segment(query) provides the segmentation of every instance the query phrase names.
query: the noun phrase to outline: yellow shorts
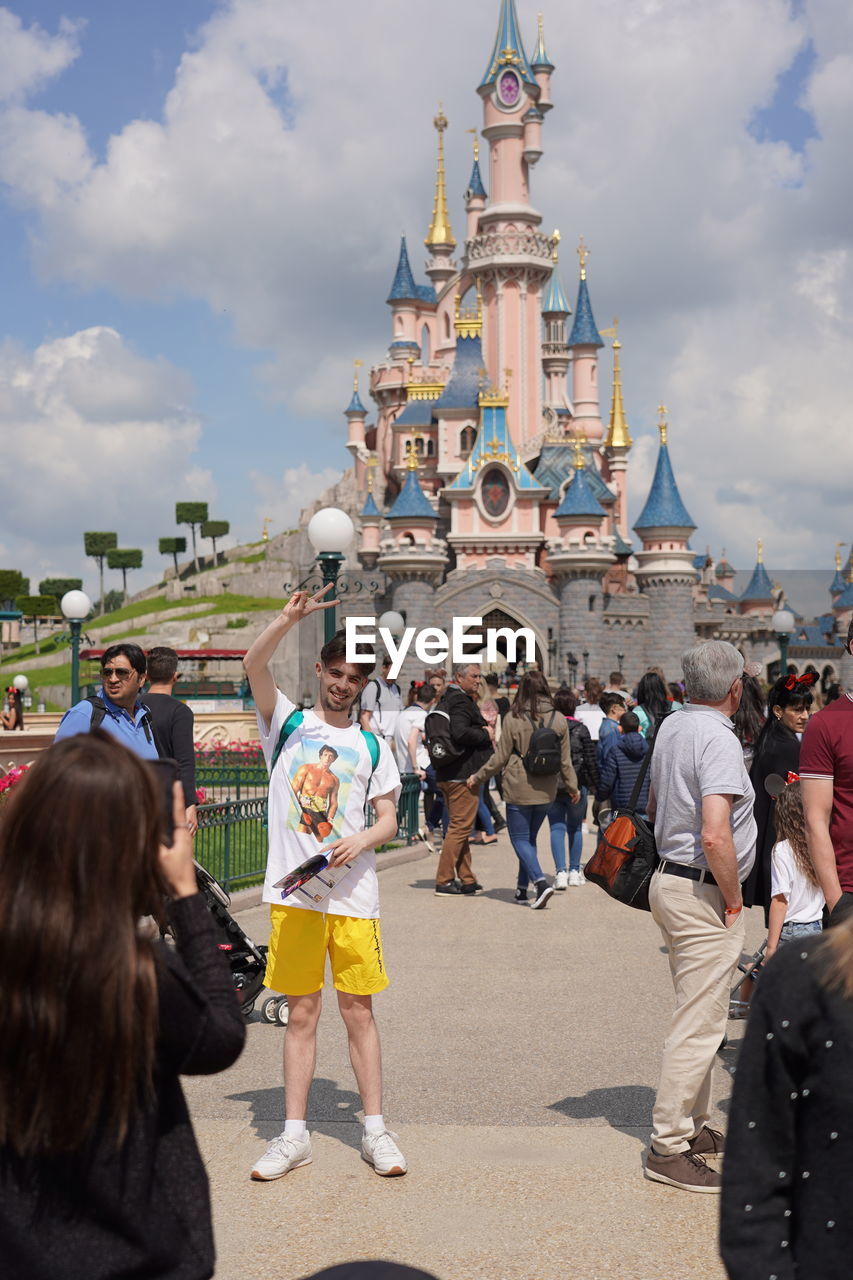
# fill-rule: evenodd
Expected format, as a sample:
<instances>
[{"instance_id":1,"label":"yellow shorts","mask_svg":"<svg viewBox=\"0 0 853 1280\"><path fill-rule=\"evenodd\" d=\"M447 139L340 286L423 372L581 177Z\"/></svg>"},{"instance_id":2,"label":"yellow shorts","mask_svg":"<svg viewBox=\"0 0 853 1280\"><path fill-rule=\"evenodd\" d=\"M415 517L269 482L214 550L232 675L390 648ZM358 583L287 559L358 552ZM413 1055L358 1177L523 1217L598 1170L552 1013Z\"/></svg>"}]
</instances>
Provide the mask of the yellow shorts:
<instances>
[{"instance_id":1,"label":"yellow shorts","mask_svg":"<svg viewBox=\"0 0 853 1280\"><path fill-rule=\"evenodd\" d=\"M325 962L328 953L335 989L349 994L371 996L389 985L383 955L379 920L356 918L294 907L271 905L271 929L265 983L268 988L290 996L307 995L321 990L324 984Z\"/></svg>"}]
</instances>

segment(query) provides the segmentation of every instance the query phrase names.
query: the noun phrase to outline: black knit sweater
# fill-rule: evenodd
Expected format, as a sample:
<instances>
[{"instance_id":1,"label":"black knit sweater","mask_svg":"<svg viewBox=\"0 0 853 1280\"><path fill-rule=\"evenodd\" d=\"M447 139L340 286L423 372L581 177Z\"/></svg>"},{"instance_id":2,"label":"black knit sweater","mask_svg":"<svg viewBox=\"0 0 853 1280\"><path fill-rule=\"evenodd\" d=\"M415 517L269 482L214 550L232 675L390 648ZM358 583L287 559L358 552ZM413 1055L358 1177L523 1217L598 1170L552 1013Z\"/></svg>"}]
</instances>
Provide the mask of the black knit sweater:
<instances>
[{"instance_id":1,"label":"black knit sweater","mask_svg":"<svg viewBox=\"0 0 853 1280\"><path fill-rule=\"evenodd\" d=\"M208 1181L196 1143L178 1074L211 1074L227 1068L239 1057L245 1038L245 1027L227 964L218 951L211 918L203 898L198 894L171 903L170 912L177 943L175 950L159 943L157 956L160 1027L157 1049L156 1095L152 1104L138 1117L120 1153L98 1133L84 1155L42 1162L26 1176L7 1152L0 1151L0 1272L6 1280L109 1280L122 1276L144 1277L148 1280L205 1280L214 1274L214 1254Z\"/></svg>"},{"instance_id":2,"label":"black knit sweater","mask_svg":"<svg viewBox=\"0 0 853 1280\"><path fill-rule=\"evenodd\" d=\"M731 1280L849 1280L853 1254L853 1215L849 1212L853 1178L853 1091L850 1086L853 1057L853 1002L823 985L825 939L812 938L786 944L765 968L758 981L736 1074L724 1161L721 1218L721 1252Z\"/></svg>"}]
</instances>

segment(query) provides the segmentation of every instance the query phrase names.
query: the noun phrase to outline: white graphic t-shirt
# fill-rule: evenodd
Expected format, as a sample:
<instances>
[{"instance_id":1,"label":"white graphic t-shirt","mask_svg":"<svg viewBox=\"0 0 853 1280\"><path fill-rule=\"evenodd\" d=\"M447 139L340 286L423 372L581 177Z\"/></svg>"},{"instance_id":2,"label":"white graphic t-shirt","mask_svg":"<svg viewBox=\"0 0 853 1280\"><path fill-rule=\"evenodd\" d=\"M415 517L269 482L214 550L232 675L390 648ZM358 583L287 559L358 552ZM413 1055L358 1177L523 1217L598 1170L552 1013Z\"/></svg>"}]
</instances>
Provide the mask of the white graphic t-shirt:
<instances>
[{"instance_id":1,"label":"white graphic t-shirt","mask_svg":"<svg viewBox=\"0 0 853 1280\"><path fill-rule=\"evenodd\" d=\"M264 902L359 918L379 918L379 893L374 850L370 849L356 857L351 870L337 882L330 895L317 905L292 894L282 901L280 889L274 888L276 882L333 841L364 830L364 808L370 798L391 793L396 803L401 789L400 775L389 746L379 737L379 761L371 779L372 762L367 741L358 725L340 729L323 721L310 710L304 710L301 724L292 732L270 778L268 815L269 850L263 894ZM279 689L269 730L258 713L260 738L266 764L269 769L282 726L296 707Z\"/></svg>"}]
</instances>

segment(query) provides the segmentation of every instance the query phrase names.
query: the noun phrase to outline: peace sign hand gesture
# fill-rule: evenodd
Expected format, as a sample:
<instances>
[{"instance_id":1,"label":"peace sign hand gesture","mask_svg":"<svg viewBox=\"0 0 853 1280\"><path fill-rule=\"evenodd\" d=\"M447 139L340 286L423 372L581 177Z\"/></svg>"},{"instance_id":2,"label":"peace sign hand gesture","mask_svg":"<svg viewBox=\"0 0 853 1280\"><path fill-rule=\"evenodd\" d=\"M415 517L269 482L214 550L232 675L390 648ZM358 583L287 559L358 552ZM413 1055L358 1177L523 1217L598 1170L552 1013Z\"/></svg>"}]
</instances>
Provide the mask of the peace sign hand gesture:
<instances>
[{"instance_id":1,"label":"peace sign hand gesture","mask_svg":"<svg viewBox=\"0 0 853 1280\"><path fill-rule=\"evenodd\" d=\"M301 621L310 614L317 611L335 607L340 601L336 599L328 600L321 599L329 590L333 584L328 583L312 596L307 591L297 591L293 593L282 611L281 617L292 625Z\"/></svg>"}]
</instances>

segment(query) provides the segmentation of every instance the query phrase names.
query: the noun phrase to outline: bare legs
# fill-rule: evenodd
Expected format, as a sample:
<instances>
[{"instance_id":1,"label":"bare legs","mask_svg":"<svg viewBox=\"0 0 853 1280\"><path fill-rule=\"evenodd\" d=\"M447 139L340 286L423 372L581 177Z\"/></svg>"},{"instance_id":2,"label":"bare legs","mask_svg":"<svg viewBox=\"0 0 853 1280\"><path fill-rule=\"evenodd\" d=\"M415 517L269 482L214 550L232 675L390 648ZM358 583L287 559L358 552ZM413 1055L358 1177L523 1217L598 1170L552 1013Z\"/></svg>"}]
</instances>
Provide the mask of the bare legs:
<instances>
[{"instance_id":1,"label":"bare legs","mask_svg":"<svg viewBox=\"0 0 853 1280\"><path fill-rule=\"evenodd\" d=\"M308 995L288 996L289 1018L284 1040L285 1117L290 1121L306 1118L308 1096L316 1065L316 1033L322 1005L322 991ZM359 996L337 991L339 1007L347 1032L350 1057L365 1115L381 1115L381 1053L378 1031L372 1012L372 997Z\"/></svg>"}]
</instances>

